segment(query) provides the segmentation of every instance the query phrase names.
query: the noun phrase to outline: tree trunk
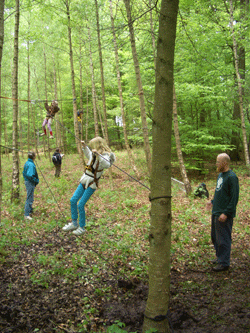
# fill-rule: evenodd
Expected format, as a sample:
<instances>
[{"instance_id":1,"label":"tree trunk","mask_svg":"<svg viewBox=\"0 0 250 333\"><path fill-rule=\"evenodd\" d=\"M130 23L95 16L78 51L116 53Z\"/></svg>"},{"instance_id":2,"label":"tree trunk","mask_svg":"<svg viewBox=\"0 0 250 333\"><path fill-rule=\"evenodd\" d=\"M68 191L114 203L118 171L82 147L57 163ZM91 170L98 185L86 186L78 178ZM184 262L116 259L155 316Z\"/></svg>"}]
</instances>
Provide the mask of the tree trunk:
<instances>
[{"instance_id":1,"label":"tree trunk","mask_svg":"<svg viewBox=\"0 0 250 333\"><path fill-rule=\"evenodd\" d=\"M150 243L149 258L149 290L146 308L143 329L143 333L152 328L160 333L170 332L167 317L168 306L169 302L170 270L171 225L171 141L173 98L173 84L174 50L175 46L176 28L178 8L178 0L162 0L159 21L159 32L157 46L156 80L155 83L155 104L153 114L153 145L151 183L151 221L149 239ZM156 318L160 319L158 322Z\"/></svg>"},{"instance_id":2,"label":"tree trunk","mask_svg":"<svg viewBox=\"0 0 250 333\"><path fill-rule=\"evenodd\" d=\"M2 58L4 39L4 4L5 0L4 0L0 2L0 96L1 94L1 68ZM1 225L2 199L2 169L1 150L0 152L0 223ZM2 110L1 106L2 104L0 100L0 139L2 136Z\"/></svg>"},{"instance_id":3,"label":"tree trunk","mask_svg":"<svg viewBox=\"0 0 250 333\"><path fill-rule=\"evenodd\" d=\"M155 53L156 53L155 51L156 49L155 36L153 23L152 10L150 10L150 25L151 31L152 45L153 53L154 61L154 65L156 69L156 57ZM151 0L149 0L149 6L151 9Z\"/></svg>"},{"instance_id":4,"label":"tree trunk","mask_svg":"<svg viewBox=\"0 0 250 333\"><path fill-rule=\"evenodd\" d=\"M91 76L92 86L92 99L93 105L94 123L95 133L95 137L99 136L99 130L98 119L97 104L96 97L95 82L94 69L92 57L91 43L91 39L90 28L88 28L89 42L89 47L90 65Z\"/></svg>"},{"instance_id":5,"label":"tree trunk","mask_svg":"<svg viewBox=\"0 0 250 333\"><path fill-rule=\"evenodd\" d=\"M27 43L27 66L28 84L28 89L27 93L28 97L28 100L30 100L30 59L29 44L29 40ZM28 151L30 151L30 121L31 123L30 114L30 104L29 102L27 106L28 108L28 115L27 132L27 143Z\"/></svg>"},{"instance_id":6,"label":"tree trunk","mask_svg":"<svg viewBox=\"0 0 250 333\"><path fill-rule=\"evenodd\" d=\"M151 154L148 133L147 118L146 114L144 97L144 93L142 84L140 71L140 67L137 54L135 39L134 32L132 17L131 18L130 0L124 0L125 5L126 9L129 28L131 46L133 57L135 71L137 83L139 98L140 107L142 124L142 128L144 143L144 148L147 164L147 166L149 174L151 173Z\"/></svg>"},{"instance_id":7,"label":"tree trunk","mask_svg":"<svg viewBox=\"0 0 250 333\"><path fill-rule=\"evenodd\" d=\"M87 143L88 139L88 119L89 113L88 98L88 86L86 89L86 112L85 127L85 140Z\"/></svg>"},{"instance_id":8,"label":"tree trunk","mask_svg":"<svg viewBox=\"0 0 250 333\"><path fill-rule=\"evenodd\" d=\"M107 121L106 102L105 92L104 77L103 64L102 55L102 51L100 35L99 16L98 4L97 0L95 0L96 13L97 27L98 45L99 55L101 78L102 95L104 122L104 126L105 132L104 130L105 135L104 137L106 141L108 144L109 146L109 142L108 129Z\"/></svg>"},{"instance_id":9,"label":"tree trunk","mask_svg":"<svg viewBox=\"0 0 250 333\"><path fill-rule=\"evenodd\" d=\"M12 81L13 79L12 87L13 109L13 150L12 154L13 160L12 188L11 201L15 200L15 199L19 200L20 193L20 189L19 184L20 184L19 177L19 166L18 143L18 46L19 24L19 15L20 17L19 8L19 0L16 0L15 11L15 20L14 43L14 53L13 60Z\"/></svg>"},{"instance_id":10,"label":"tree trunk","mask_svg":"<svg viewBox=\"0 0 250 333\"><path fill-rule=\"evenodd\" d=\"M123 124L123 128L124 138L126 148L129 158L130 163L132 168L139 178L139 174L137 170L132 152L130 148L128 139L127 134L126 122L124 109L122 91L121 79L119 67L119 61L118 50L117 46L115 30L113 13L112 6L112 0L109 0L110 4L110 10L112 29L113 35L113 39L115 55L116 64L117 78L118 86L120 101L121 112Z\"/></svg>"},{"instance_id":11,"label":"tree trunk","mask_svg":"<svg viewBox=\"0 0 250 333\"><path fill-rule=\"evenodd\" d=\"M241 124L243 140L243 144L245 160L246 165L248 166L250 165L248 148L246 131L244 115L243 104L243 90L241 81L241 77L239 71L239 63L237 51L237 44L235 36L234 27L233 29L234 24L233 11L233 5L232 0L230 0L230 24L231 34L233 41L234 59L235 63L235 67L237 79L238 86L239 102L241 118Z\"/></svg>"},{"instance_id":12,"label":"tree trunk","mask_svg":"<svg viewBox=\"0 0 250 333\"><path fill-rule=\"evenodd\" d=\"M77 107L76 98L75 79L74 69L73 56L72 46L71 35L71 27L70 16L69 1L67 0L65 2L67 12L68 24L68 30L69 50L70 55L71 73L72 88L73 106L73 111L74 127L75 139L79 155L80 153L80 156L82 152L80 139L78 137L78 133L77 114Z\"/></svg>"},{"instance_id":13,"label":"tree trunk","mask_svg":"<svg viewBox=\"0 0 250 333\"><path fill-rule=\"evenodd\" d=\"M53 68L54 86L54 99L57 100L58 100L57 85L57 78L56 71L55 58L53 53L52 58L53 56ZM55 131L56 145L57 147L60 146L60 133L61 127L59 130L59 126L57 121L55 121ZM56 113L54 118L57 120L58 116Z\"/></svg>"},{"instance_id":14,"label":"tree trunk","mask_svg":"<svg viewBox=\"0 0 250 333\"><path fill-rule=\"evenodd\" d=\"M47 100L47 70L46 55L46 51L44 46L44 62L45 70L44 68L45 74L45 88L46 102ZM44 137L43 144L44 148L44 152L46 151L45 140L47 140L48 150L48 159L51 160L50 151L50 145L49 136L49 132L47 129L47 137Z\"/></svg>"},{"instance_id":15,"label":"tree trunk","mask_svg":"<svg viewBox=\"0 0 250 333\"><path fill-rule=\"evenodd\" d=\"M188 195L190 194L192 190L191 185L187 176L187 175L184 162L181 148L181 144L180 139L178 122L177 109L177 102L175 90L175 87L173 87L173 113L174 129L174 133L175 137L177 154L179 162L180 169L186 192L187 196Z\"/></svg>"}]
</instances>

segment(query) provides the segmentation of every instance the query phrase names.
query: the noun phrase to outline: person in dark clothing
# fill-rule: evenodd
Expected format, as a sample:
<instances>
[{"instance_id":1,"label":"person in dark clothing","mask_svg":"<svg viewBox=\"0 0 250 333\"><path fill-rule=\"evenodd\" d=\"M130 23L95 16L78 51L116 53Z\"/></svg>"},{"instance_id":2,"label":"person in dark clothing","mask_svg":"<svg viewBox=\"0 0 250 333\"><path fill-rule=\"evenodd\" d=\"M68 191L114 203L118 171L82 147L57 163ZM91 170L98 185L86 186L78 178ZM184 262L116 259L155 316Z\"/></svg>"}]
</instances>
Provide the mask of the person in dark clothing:
<instances>
[{"instance_id":1,"label":"person in dark clothing","mask_svg":"<svg viewBox=\"0 0 250 333\"><path fill-rule=\"evenodd\" d=\"M216 253L216 259L212 262L218 264L212 269L217 272L228 270L230 264L231 244L232 240L231 236L232 232L233 220L236 214L236 208L239 196L239 183L236 174L229 168L230 158L226 153L218 154L216 164L219 174L213 200L207 203L207 209L212 209L212 214L211 237Z\"/></svg>"},{"instance_id":2,"label":"person in dark clothing","mask_svg":"<svg viewBox=\"0 0 250 333\"><path fill-rule=\"evenodd\" d=\"M65 154L61 154L60 148L56 148L56 150L54 154L53 155L52 160L54 164L55 168L55 177L60 177L61 169L62 159L64 155Z\"/></svg>"},{"instance_id":3,"label":"person in dark clothing","mask_svg":"<svg viewBox=\"0 0 250 333\"><path fill-rule=\"evenodd\" d=\"M25 163L23 171L23 177L24 177L27 194L27 198L25 204L25 210L24 215L25 219L29 220L33 220L30 216L33 210L32 206L34 199L34 191L39 182L38 174L37 173L36 166L34 162L36 155L34 152L29 152L28 155L28 161Z\"/></svg>"}]
</instances>

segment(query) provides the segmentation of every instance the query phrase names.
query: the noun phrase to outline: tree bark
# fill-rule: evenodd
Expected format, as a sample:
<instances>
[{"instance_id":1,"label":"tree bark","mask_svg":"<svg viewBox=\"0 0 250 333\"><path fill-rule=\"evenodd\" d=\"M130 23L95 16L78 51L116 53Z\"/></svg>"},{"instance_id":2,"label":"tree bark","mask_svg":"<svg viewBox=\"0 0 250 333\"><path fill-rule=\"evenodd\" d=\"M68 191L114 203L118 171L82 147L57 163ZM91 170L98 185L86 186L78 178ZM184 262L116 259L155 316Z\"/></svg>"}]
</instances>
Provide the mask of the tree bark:
<instances>
[{"instance_id":1,"label":"tree bark","mask_svg":"<svg viewBox=\"0 0 250 333\"><path fill-rule=\"evenodd\" d=\"M232 0L230 0L230 24L231 34L233 41L233 45L234 57L236 74L238 86L239 103L241 118L241 124L243 141L243 145L245 161L246 165L249 167L250 163L249 159L249 155L248 148L246 130L245 121L243 105L243 91L240 73L239 72L239 62L237 50L237 44L235 36L234 27L233 29L234 24L233 9L233 5Z\"/></svg>"},{"instance_id":2,"label":"tree bark","mask_svg":"<svg viewBox=\"0 0 250 333\"><path fill-rule=\"evenodd\" d=\"M15 20L14 43L14 54L13 59L12 82L12 87L13 109L13 137L12 135L13 143L13 151L12 153L13 161L12 188L11 201L15 200L19 200L20 192L19 170L19 166L18 143L18 48L19 26L19 19L20 15L19 10L19 0L16 0L15 11Z\"/></svg>"},{"instance_id":3,"label":"tree bark","mask_svg":"<svg viewBox=\"0 0 250 333\"><path fill-rule=\"evenodd\" d=\"M128 139L127 134L127 129L125 115L123 101L121 78L119 66L119 60L117 44L115 30L113 13L112 6L112 0L109 0L110 4L110 9L111 23L112 27L113 39L115 55L116 64L117 78L118 86L120 101L121 114L123 123L123 128L124 138L126 149L128 154L131 167L134 171L138 178L139 174L137 170L132 152L130 148Z\"/></svg>"},{"instance_id":4,"label":"tree bark","mask_svg":"<svg viewBox=\"0 0 250 333\"><path fill-rule=\"evenodd\" d=\"M71 73L72 88L73 106L73 111L74 125L75 141L78 149L78 153L81 155L82 154L81 143L78 137L78 133L77 114L77 107L76 98L75 79L74 69L73 54L72 46L71 33L71 27L70 14L69 1L67 0L65 0L66 9L67 13L68 23L68 30L69 50L70 55Z\"/></svg>"},{"instance_id":5,"label":"tree bark","mask_svg":"<svg viewBox=\"0 0 250 333\"><path fill-rule=\"evenodd\" d=\"M147 166L149 174L151 173L151 154L148 133L147 118L146 113L143 87L141 79L140 68L136 47L134 31L132 18L131 13L130 4L130 0L124 0L124 3L126 8L130 37L131 46L133 57L135 72L138 90L140 107L141 114L142 128L144 144L144 148L147 164Z\"/></svg>"},{"instance_id":6,"label":"tree bark","mask_svg":"<svg viewBox=\"0 0 250 333\"><path fill-rule=\"evenodd\" d=\"M94 123L95 133L95 137L99 136L99 128L98 119L97 104L96 97L95 80L94 69L92 57L91 40L90 28L88 28L89 41L89 45L90 69L91 73L92 89L92 99L93 105Z\"/></svg>"},{"instance_id":7,"label":"tree bark","mask_svg":"<svg viewBox=\"0 0 250 333\"><path fill-rule=\"evenodd\" d=\"M169 302L170 268L171 226L171 141L173 98L173 80L174 54L178 6L178 0L162 0L159 21L159 31L157 45L156 79L155 84L155 104L153 114L153 126L152 130L153 138L152 170L151 177L151 221L149 239L150 243L149 258L149 291L144 320L143 333L152 328L158 332L170 332L167 317L168 306ZM163 320L156 321L156 317Z\"/></svg>"},{"instance_id":8,"label":"tree bark","mask_svg":"<svg viewBox=\"0 0 250 333\"><path fill-rule=\"evenodd\" d=\"M177 102L175 90L175 87L173 87L173 112L174 130L174 134L176 143L176 147L179 164L183 182L185 187L186 193L188 195L190 194L192 190L191 185L188 178L186 171L182 153L181 146L179 131L178 121L177 110Z\"/></svg>"},{"instance_id":9,"label":"tree bark","mask_svg":"<svg viewBox=\"0 0 250 333\"><path fill-rule=\"evenodd\" d=\"M1 82L1 70L2 58L4 39L4 4L5 0L4 0L0 2L0 96L1 94L1 89L2 91ZM0 152L0 223L1 225L2 199L2 169L1 150ZM0 139L2 136L2 104L0 100Z\"/></svg>"},{"instance_id":10,"label":"tree bark","mask_svg":"<svg viewBox=\"0 0 250 333\"><path fill-rule=\"evenodd\" d=\"M109 146L108 126L107 121L106 102L105 92L104 75L103 66L102 53L101 40L100 35L99 16L98 4L97 0L95 0L96 13L97 27L98 44L99 56L100 65L101 77L102 96L103 113L104 117L104 126L105 132L104 130L105 135L105 139Z\"/></svg>"}]
</instances>

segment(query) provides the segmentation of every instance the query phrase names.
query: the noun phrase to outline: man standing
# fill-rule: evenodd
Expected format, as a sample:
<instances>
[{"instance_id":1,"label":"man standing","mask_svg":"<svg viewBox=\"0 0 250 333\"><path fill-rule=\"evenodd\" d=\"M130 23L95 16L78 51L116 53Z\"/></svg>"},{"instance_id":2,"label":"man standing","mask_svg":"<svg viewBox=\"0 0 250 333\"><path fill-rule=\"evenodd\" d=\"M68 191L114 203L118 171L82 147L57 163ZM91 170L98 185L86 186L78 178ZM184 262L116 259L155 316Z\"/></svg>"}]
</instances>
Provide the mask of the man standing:
<instances>
[{"instance_id":1,"label":"man standing","mask_svg":"<svg viewBox=\"0 0 250 333\"><path fill-rule=\"evenodd\" d=\"M34 162L36 156L35 152L29 152L28 155L28 161L25 163L23 171L23 177L24 177L27 194L27 197L25 205L25 211L24 215L25 219L29 220L33 220L30 216L31 212L32 213L33 209L32 205L34 200L34 191L36 186L39 182L38 174L37 173L36 166Z\"/></svg>"},{"instance_id":2,"label":"man standing","mask_svg":"<svg viewBox=\"0 0 250 333\"><path fill-rule=\"evenodd\" d=\"M212 262L218 264L212 269L217 272L228 270L230 264L231 243L232 241L231 236L232 232L233 220L236 214L236 208L239 196L239 186L238 179L235 173L229 168L230 158L225 152L217 156L216 166L219 174L213 200L207 204L207 209L212 209L212 217L211 236L213 244L215 248L217 258Z\"/></svg>"}]
</instances>

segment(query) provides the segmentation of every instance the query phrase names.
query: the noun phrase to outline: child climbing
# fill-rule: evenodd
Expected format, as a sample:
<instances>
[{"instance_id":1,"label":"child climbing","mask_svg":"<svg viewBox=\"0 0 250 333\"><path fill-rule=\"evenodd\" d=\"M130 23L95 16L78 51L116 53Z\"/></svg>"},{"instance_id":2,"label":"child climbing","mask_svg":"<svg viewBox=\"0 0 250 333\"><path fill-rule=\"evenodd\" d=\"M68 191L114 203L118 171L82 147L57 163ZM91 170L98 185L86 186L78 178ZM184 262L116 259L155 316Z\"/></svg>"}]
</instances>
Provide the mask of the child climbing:
<instances>
[{"instance_id":1,"label":"child climbing","mask_svg":"<svg viewBox=\"0 0 250 333\"><path fill-rule=\"evenodd\" d=\"M83 147L83 151L88 161L85 172L81 178L80 183L72 197L70 201L71 203L71 213L72 223L67 224L63 227L63 231L73 231L73 234L78 235L82 235L85 231L85 205L98 186L98 182L100 178L103 173L104 169L111 167L115 160L115 155L111 151L104 139L100 137L96 137L89 142L89 148L84 141L81 141ZM79 227L78 224L78 210L80 215L79 222Z\"/></svg>"},{"instance_id":2,"label":"child climbing","mask_svg":"<svg viewBox=\"0 0 250 333\"><path fill-rule=\"evenodd\" d=\"M50 107L49 107L47 102L45 103L45 107L47 111L47 113L42 125L42 126L44 133L41 134L41 136L46 135L46 125L47 125L50 132L50 137L48 138L52 139L54 138L53 135L51 126L52 120L55 115L60 109L58 106L58 102L54 100L53 100Z\"/></svg>"}]
</instances>

